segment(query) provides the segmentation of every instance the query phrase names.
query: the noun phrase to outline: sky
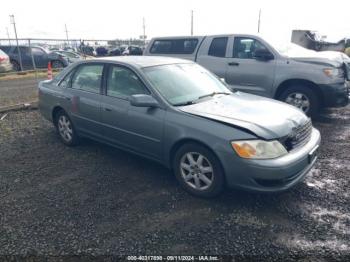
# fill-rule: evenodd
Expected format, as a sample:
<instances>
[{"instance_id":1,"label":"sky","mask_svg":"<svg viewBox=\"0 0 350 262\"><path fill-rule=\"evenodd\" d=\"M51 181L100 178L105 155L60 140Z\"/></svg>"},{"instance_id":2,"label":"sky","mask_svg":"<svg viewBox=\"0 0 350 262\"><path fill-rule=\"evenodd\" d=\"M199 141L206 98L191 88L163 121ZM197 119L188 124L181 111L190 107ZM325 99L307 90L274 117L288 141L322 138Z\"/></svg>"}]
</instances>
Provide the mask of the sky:
<instances>
[{"instance_id":1,"label":"sky","mask_svg":"<svg viewBox=\"0 0 350 262\"><path fill-rule=\"evenodd\" d=\"M246 1L228 0L213 0L209 1L193 0L110 0L87 1L67 0L54 1L46 0L1 1L0 28L0 38L7 38L7 27L11 38L14 38L14 32L9 15L14 14L19 38L65 38L65 24L67 25L69 39L120 39L138 38L143 34L142 21L144 16L145 20L147 39L158 36L190 35L191 9L194 15L194 35L203 35L227 33L257 33L259 8L261 11L261 33L266 36L290 40L292 29L306 29L315 30L322 34L328 36L327 40L334 41L346 37L350 37L350 0L334 0L330 1L312 0L250 0Z\"/></svg>"}]
</instances>

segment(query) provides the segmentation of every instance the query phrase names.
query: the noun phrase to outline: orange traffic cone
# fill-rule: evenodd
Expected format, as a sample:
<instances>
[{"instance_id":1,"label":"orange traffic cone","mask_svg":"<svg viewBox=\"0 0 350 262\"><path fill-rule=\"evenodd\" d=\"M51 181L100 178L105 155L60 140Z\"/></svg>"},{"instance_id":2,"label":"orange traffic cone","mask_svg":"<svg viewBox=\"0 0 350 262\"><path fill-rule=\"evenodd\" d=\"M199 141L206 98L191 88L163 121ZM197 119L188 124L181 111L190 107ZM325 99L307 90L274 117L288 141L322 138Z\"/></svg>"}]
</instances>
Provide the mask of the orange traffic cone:
<instances>
[{"instance_id":1,"label":"orange traffic cone","mask_svg":"<svg viewBox=\"0 0 350 262\"><path fill-rule=\"evenodd\" d=\"M53 77L52 72L51 62L48 62L48 79L52 80Z\"/></svg>"}]
</instances>

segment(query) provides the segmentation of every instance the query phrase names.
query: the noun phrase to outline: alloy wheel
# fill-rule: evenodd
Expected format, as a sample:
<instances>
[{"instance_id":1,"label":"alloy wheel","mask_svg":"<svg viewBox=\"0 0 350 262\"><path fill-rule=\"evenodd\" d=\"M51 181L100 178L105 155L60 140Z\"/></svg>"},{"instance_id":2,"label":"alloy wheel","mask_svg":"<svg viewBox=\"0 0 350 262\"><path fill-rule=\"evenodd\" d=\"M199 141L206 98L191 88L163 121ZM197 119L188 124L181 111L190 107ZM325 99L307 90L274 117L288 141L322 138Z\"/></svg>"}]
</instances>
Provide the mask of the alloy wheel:
<instances>
[{"instance_id":1,"label":"alloy wheel","mask_svg":"<svg viewBox=\"0 0 350 262\"><path fill-rule=\"evenodd\" d=\"M182 177L187 185L197 190L205 190L209 188L212 184L214 179L214 173L213 166L207 158L201 154L197 152L188 152L181 158L180 163L180 168Z\"/></svg>"},{"instance_id":2,"label":"alloy wheel","mask_svg":"<svg viewBox=\"0 0 350 262\"><path fill-rule=\"evenodd\" d=\"M308 97L305 94L297 92L295 92L290 94L286 97L285 102L298 108L304 112L305 113L307 113L310 109L310 101Z\"/></svg>"},{"instance_id":3,"label":"alloy wheel","mask_svg":"<svg viewBox=\"0 0 350 262\"><path fill-rule=\"evenodd\" d=\"M73 137L73 130L72 125L70 121L67 116L61 114L58 120L58 127L59 133L63 140L67 142L68 143L72 141Z\"/></svg>"}]
</instances>

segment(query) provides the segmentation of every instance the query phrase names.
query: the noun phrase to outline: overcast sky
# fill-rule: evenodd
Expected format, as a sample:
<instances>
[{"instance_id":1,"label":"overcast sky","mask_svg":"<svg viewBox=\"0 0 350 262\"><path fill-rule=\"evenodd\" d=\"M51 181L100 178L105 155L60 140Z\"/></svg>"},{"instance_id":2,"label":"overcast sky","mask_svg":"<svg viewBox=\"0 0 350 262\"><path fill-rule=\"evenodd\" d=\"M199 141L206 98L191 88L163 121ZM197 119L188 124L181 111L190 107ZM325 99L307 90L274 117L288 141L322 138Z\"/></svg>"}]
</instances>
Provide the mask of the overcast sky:
<instances>
[{"instance_id":1,"label":"overcast sky","mask_svg":"<svg viewBox=\"0 0 350 262\"><path fill-rule=\"evenodd\" d=\"M13 27L10 23L9 15L14 13L17 25L18 37L23 38L29 37L34 38L65 38L64 25L68 24L69 38L109 39L122 38L138 38L142 33L142 18L145 17L146 25L146 34L149 40L152 36L190 35L190 12L194 9L194 35L229 33L256 33L259 9L262 9L261 22L261 32L265 35L274 35L283 38L290 39L292 29L307 29L316 30L324 35L328 35L328 40L339 39L345 37L350 37L350 0L334 0L330 1L310 0L249 0L245 1L225 0L213 0L209 1L193 0L110 0L85 1L63 0L58 1L46 0L13 0L9 1L1 1L0 30L0 38L7 38L6 28L7 26L11 37L15 37Z\"/></svg>"}]
</instances>

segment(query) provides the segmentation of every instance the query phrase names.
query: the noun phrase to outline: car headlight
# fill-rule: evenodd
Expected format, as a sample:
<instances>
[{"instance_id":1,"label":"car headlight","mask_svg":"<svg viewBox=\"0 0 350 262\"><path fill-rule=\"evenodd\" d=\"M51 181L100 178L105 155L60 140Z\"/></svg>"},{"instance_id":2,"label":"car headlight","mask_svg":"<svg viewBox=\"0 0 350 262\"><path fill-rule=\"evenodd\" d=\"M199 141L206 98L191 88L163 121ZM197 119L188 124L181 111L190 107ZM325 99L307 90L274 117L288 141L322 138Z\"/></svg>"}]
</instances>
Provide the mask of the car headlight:
<instances>
[{"instance_id":1,"label":"car headlight","mask_svg":"<svg viewBox=\"0 0 350 262\"><path fill-rule=\"evenodd\" d=\"M270 159L279 157L287 154L288 152L284 146L280 142L276 140L271 141L255 140L246 140L244 141L232 141L231 144L236 153L242 158L251 159Z\"/></svg>"},{"instance_id":2,"label":"car headlight","mask_svg":"<svg viewBox=\"0 0 350 262\"><path fill-rule=\"evenodd\" d=\"M344 77L344 71L340 68L324 68L323 71L326 76L327 74L327 76L332 78L337 77Z\"/></svg>"}]
</instances>

